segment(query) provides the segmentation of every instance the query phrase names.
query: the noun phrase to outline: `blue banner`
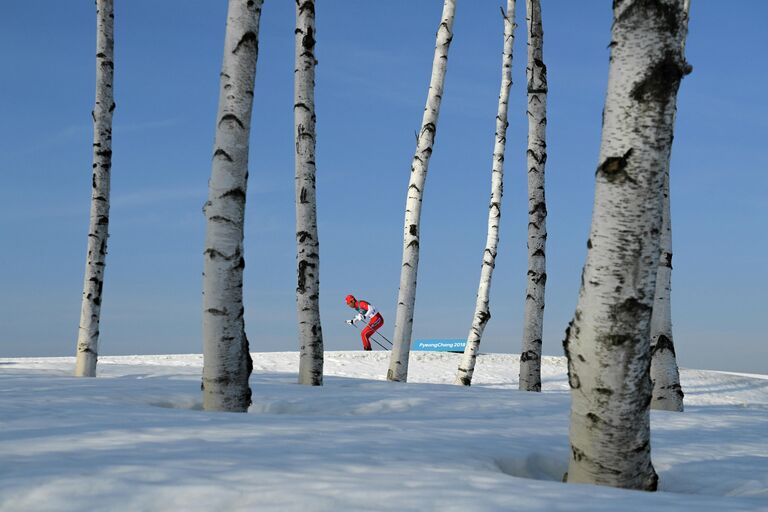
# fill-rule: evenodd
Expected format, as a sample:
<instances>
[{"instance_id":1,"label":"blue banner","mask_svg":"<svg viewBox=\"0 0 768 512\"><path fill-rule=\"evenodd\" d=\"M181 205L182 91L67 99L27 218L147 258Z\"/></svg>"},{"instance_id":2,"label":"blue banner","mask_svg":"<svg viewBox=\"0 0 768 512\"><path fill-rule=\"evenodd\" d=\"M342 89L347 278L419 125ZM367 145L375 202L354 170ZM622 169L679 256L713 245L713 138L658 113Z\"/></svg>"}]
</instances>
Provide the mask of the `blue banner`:
<instances>
[{"instance_id":1,"label":"blue banner","mask_svg":"<svg viewBox=\"0 0 768 512\"><path fill-rule=\"evenodd\" d=\"M449 352L464 352L466 344L466 339L426 339L422 340L415 340L412 344L411 350L416 351L426 351Z\"/></svg>"}]
</instances>

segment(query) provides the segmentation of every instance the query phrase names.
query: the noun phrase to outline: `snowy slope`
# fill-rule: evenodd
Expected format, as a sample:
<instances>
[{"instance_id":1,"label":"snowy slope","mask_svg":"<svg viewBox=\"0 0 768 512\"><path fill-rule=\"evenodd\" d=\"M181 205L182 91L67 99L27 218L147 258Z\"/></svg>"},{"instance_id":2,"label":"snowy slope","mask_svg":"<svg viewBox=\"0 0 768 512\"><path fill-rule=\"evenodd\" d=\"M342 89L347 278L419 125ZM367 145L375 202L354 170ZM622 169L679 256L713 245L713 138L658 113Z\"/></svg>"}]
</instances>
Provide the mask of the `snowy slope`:
<instances>
[{"instance_id":1,"label":"snowy slope","mask_svg":"<svg viewBox=\"0 0 768 512\"><path fill-rule=\"evenodd\" d=\"M326 385L319 389L297 385L298 353L254 353L254 403L247 415L201 412L200 380L202 356L193 355L101 357L98 379L73 379L74 358L0 359L0 511L178 510L373 511L489 511L512 510L543 511L688 510L715 511L768 510L768 381L764 377L691 370L681 372L686 398L686 413L652 412L652 454L663 492L647 493L559 483L567 465L569 396L564 358L543 358L543 394L517 392L518 356L490 353L479 358L472 388L451 386L460 357L456 354L411 353L409 384L384 382L388 360L385 352L326 352Z\"/></svg>"}]
</instances>

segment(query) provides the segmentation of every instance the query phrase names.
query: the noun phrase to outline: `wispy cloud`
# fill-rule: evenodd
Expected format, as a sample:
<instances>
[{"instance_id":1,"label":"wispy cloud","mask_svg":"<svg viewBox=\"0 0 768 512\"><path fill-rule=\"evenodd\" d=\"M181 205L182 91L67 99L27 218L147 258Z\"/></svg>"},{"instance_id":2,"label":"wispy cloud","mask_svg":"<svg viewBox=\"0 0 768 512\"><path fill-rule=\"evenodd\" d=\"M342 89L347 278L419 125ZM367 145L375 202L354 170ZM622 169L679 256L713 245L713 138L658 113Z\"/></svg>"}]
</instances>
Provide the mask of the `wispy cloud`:
<instances>
[{"instance_id":1,"label":"wispy cloud","mask_svg":"<svg viewBox=\"0 0 768 512\"><path fill-rule=\"evenodd\" d=\"M93 126L89 123L75 124L65 126L55 131L45 134L31 146L20 148L21 156L26 156L40 152L40 151L58 147L76 142L81 142L87 147L89 147L93 136ZM144 121L133 123L117 123L113 125L113 131L116 135L156 130L176 126L181 122L178 118L168 118L170 119L152 120Z\"/></svg>"},{"instance_id":2,"label":"wispy cloud","mask_svg":"<svg viewBox=\"0 0 768 512\"><path fill-rule=\"evenodd\" d=\"M171 188L155 188L138 190L113 196L111 202L111 206L115 208L128 208L141 207L149 205L172 201L181 201L191 199L195 199L201 201L200 205L207 195L207 187L186 187L184 188L175 187Z\"/></svg>"},{"instance_id":3,"label":"wispy cloud","mask_svg":"<svg viewBox=\"0 0 768 512\"><path fill-rule=\"evenodd\" d=\"M113 133L128 133L172 127L178 125L180 121L178 118L169 118L169 119L145 121L133 123L118 123L113 126Z\"/></svg>"}]
</instances>

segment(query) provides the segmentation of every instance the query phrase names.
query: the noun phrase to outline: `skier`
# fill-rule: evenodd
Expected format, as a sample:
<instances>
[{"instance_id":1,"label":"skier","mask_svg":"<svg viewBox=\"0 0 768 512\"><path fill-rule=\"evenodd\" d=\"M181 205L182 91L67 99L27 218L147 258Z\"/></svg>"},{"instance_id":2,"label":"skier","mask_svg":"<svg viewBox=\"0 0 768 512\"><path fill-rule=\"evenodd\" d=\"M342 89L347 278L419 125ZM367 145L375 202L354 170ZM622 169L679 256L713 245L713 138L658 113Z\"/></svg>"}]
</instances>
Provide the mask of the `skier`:
<instances>
[{"instance_id":1,"label":"skier","mask_svg":"<svg viewBox=\"0 0 768 512\"><path fill-rule=\"evenodd\" d=\"M376 311L375 307L366 301L362 300L358 300L352 295L347 295L345 300L347 305L357 311L357 315L352 319L345 321L350 325L355 325L355 321L368 321L367 325L361 331L362 344L365 351L372 351L370 340L371 337L384 323L382 315Z\"/></svg>"}]
</instances>

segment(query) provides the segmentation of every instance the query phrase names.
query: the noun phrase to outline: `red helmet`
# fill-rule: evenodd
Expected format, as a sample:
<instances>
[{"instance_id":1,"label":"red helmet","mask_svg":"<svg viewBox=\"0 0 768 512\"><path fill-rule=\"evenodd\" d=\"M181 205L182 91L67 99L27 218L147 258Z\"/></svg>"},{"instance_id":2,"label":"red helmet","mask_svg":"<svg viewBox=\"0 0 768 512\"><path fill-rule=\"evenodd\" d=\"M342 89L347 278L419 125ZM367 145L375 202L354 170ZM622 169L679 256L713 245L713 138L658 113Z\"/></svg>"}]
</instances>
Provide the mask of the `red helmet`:
<instances>
[{"instance_id":1,"label":"red helmet","mask_svg":"<svg viewBox=\"0 0 768 512\"><path fill-rule=\"evenodd\" d=\"M347 295L345 299L346 303L349 305L354 304L356 301L355 297L352 295Z\"/></svg>"}]
</instances>

